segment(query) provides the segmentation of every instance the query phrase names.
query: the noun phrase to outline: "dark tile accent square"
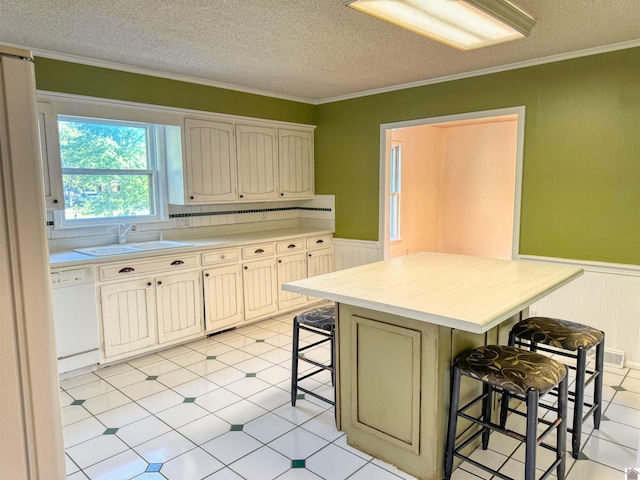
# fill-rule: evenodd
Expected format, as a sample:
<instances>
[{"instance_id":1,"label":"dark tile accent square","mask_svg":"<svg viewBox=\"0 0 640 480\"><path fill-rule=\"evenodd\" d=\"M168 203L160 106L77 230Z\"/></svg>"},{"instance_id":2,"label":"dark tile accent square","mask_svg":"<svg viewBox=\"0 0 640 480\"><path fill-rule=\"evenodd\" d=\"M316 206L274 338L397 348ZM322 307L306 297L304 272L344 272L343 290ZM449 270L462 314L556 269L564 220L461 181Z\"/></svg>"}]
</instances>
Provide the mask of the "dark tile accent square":
<instances>
[{"instance_id":1,"label":"dark tile accent square","mask_svg":"<svg viewBox=\"0 0 640 480\"><path fill-rule=\"evenodd\" d=\"M119 429L117 428L107 428L103 433L103 435L112 435L116 433Z\"/></svg>"},{"instance_id":2,"label":"dark tile accent square","mask_svg":"<svg viewBox=\"0 0 640 480\"><path fill-rule=\"evenodd\" d=\"M588 458L583 452L579 452L579 454L577 460L589 460L589 456Z\"/></svg>"},{"instance_id":3,"label":"dark tile accent square","mask_svg":"<svg viewBox=\"0 0 640 480\"><path fill-rule=\"evenodd\" d=\"M231 424L230 431L242 431L243 429L243 425L232 425Z\"/></svg>"},{"instance_id":4,"label":"dark tile accent square","mask_svg":"<svg viewBox=\"0 0 640 480\"><path fill-rule=\"evenodd\" d=\"M71 405L77 406L81 405L86 401L84 400L74 400L71 404Z\"/></svg>"},{"instance_id":5,"label":"dark tile accent square","mask_svg":"<svg viewBox=\"0 0 640 480\"><path fill-rule=\"evenodd\" d=\"M163 465L162 463L152 463L150 464L149 464L145 472L160 472L161 469Z\"/></svg>"},{"instance_id":6,"label":"dark tile accent square","mask_svg":"<svg viewBox=\"0 0 640 480\"><path fill-rule=\"evenodd\" d=\"M263 343L266 341L263 339L258 339L257 338L256 343Z\"/></svg>"},{"instance_id":7,"label":"dark tile accent square","mask_svg":"<svg viewBox=\"0 0 640 480\"><path fill-rule=\"evenodd\" d=\"M292 469L299 468L305 468L306 464L306 461L303 459L295 459L291 461L291 467Z\"/></svg>"},{"instance_id":8,"label":"dark tile accent square","mask_svg":"<svg viewBox=\"0 0 640 480\"><path fill-rule=\"evenodd\" d=\"M183 403L194 403L196 399L195 397L186 397L183 401Z\"/></svg>"},{"instance_id":9,"label":"dark tile accent square","mask_svg":"<svg viewBox=\"0 0 640 480\"><path fill-rule=\"evenodd\" d=\"M207 358L205 359L210 360L214 360L218 357L216 356L207 356Z\"/></svg>"},{"instance_id":10,"label":"dark tile accent square","mask_svg":"<svg viewBox=\"0 0 640 480\"><path fill-rule=\"evenodd\" d=\"M158 376L149 376L145 379L148 380L157 380Z\"/></svg>"},{"instance_id":11,"label":"dark tile accent square","mask_svg":"<svg viewBox=\"0 0 640 480\"><path fill-rule=\"evenodd\" d=\"M620 386L612 386L611 388L615 390L616 391L626 391L626 389L624 387Z\"/></svg>"},{"instance_id":12,"label":"dark tile accent square","mask_svg":"<svg viewBox=\"0 0 640 480\"><path fill-rule=\"evenodd\" d=\"M246 378L252 378L256 377L256 373L247 373L246 376Z\"/></svg>"},{"instance_id":13,"label":"dark tile accent square","mask_svg":"<svg viewBox=\"0 0 640 480\"><path fill-rule=\"evenodd\" d=\"M305 398L305 394L297 394L296 397L297 400L300 400Z\"/></svg>"}]
</instances>

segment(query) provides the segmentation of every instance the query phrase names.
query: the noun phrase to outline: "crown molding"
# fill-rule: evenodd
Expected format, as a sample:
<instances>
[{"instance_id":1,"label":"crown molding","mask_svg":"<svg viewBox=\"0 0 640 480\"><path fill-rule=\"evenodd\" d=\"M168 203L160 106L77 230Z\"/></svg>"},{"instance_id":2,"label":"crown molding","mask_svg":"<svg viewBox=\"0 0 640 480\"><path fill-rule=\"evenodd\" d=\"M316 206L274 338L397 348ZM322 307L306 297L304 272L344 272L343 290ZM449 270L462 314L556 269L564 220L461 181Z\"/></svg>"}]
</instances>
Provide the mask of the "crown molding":
<instances>
[{"instance_id":1,"label":"crown molding","mask_svg":"<svg viewBox=\"0 0 640 480\"><path fill-rule=\"evenodd\" d=\"M165 72L157 70L89 58L34 48L32 51L34 56L108 69L122 71L130 73L139 74L213 87L286 100L303 103L312 104L316 104L316 100L307 98L283 94L247 87L185 75Z\"/></svg>"},{"instance_id":2,"label":"crown molding","mask_svg":"<svg viewBox=\"0 0 640 480\"><path fill-rule=\"evenodd\" d=\"M629 41L550 56L484 69L452 75L375 89L339 96L321 99L315 101L315 105L330 103L373 95L417 87L474 77L550 63L576 58L614 51L632 48L640 46L640 39Z\"/></svg>"},{"instance_id":3,"label":"crown molding","mask_svg":"<svg viewBox=\"0 0 640 480\"><path fill-rule=\"evenodd\" d=\"M446 82L507 71L566 60L636 47L640 46L640 39L629 41L586 49L555 55L484 69L380 88L357 92L339 96L316 99L288 95L221 82L185 75L168 73L156 70L105 61L33 48L29 48L33 52L34 56L104 68L152 76L208 86L314 105L319 105L411 88ZM23 46L9 45L18 48L28 48Z\"/></svg>"}]
</instances>

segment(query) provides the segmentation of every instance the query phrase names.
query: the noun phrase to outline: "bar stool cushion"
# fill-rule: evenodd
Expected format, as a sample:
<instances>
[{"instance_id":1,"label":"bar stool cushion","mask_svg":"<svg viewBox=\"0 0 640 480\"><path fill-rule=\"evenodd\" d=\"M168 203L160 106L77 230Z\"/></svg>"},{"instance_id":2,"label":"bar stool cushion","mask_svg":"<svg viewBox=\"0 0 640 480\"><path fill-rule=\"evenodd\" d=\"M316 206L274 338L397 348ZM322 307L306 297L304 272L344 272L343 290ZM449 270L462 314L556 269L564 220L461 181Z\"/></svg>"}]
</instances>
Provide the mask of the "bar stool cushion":
<instances>
[{"instance_id":1,"label":"bar stool cushion","mask_svg":"<svg viewBox=\"0 0 640 480\"><path fill-rule=\"evenodd\" d=\"M297 323L325 330L333 330L335 323L335 306L329 306L327 307L321 307L301 313L302 314L297 315L295 319Z\"/></svg>"},{"instance_id":2,"label":"bar stool cushion","mask_svg":"<svg viewBox=\"0 0 640 480\"><path fill-rule=\"evenodd\" d=\"M512 329L512 333L518 338L567 350L574 351L581 347L588 349L602 342L604 338L603 332L591 327L577 323L559 319L544 317L531 317L517 323Z\"/></svg>"},{"instance_id":3,"label":"bar stool cushion","mask_svg":"<svg viewBox=\"0 0 640 480\"><path fill-rule=\"evenodd\" d=\"M486 345L474 349L459 356L456 361L462 374L518 394L525 394L529 389L534 388L542 395L557 386L567 374L567 368L563 364L543 355L514 347L494 345Z\"/></svg>"}]
</instances>

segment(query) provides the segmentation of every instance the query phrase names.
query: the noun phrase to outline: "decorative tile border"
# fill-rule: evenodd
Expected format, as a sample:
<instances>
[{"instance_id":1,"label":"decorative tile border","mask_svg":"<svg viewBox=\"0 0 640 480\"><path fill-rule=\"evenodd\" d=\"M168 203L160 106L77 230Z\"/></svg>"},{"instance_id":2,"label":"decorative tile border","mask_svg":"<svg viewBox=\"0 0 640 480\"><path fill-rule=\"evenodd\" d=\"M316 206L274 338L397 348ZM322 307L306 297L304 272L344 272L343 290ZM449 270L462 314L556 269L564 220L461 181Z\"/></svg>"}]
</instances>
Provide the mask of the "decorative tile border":
<instances>
[{"instance_id":1,"label":"decorative tile border","mask_svg":"<svg viewBox=\"0 0 640 480\"><path fill-rule=\"evenodd\" d=\"M177 218L211 216L231 215L242 214L260 213L284 211L312 211L331 212L332 208L312 207L304 207L296 206L294 207L287 207L271 208L257 209L235 210L208 212L201 212L181 213L169 214L169 219Z\"/></svg>"}]
</instances>

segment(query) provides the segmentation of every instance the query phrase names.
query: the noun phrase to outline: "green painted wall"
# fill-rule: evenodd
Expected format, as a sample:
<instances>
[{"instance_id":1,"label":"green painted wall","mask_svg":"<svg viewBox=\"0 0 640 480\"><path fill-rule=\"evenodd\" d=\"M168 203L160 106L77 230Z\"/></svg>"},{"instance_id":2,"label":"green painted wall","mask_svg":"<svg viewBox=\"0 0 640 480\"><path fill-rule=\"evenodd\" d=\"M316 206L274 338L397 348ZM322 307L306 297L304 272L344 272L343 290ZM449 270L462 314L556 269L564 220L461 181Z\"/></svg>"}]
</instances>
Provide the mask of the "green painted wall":
<instances>
[{"instance_id":1,"label":"green painted wall","mask_svg":"<svg viewBox=\"0 0 640 480\"><path fill-rule=\"evenodd\" d=\"M36 85L39 90L67 93L113 99L176 107L298 123L316 124L314 105L185 82L61 61L38 57L35 61L36 73Z\"/></svg>"},{"instance_id":2,"label":"green painted wall","mask_svg":"<svg viewBox=\"0 0 640 480\"><path fill-rule=\"evenodd\" d=\"M640 264L640 47L471 78L319 105L317 114L316 145L316 193L336 195L336 237L376 241L378 235L378 200L380 124L413 119L524 105L526 110L520 253L525 254L631 264Z\"/></svg>"},{"instance_id":3,"label":"green painted wall","mask_svg":"<svg viewBox=\"0 0 640 480\"><path fill-rule=\"evenodd\" d=\"M520 252L526 254L632 264L640 264L640 47L609 53L332 103L317 106L178 81L41 58L36 59L36 76L38 89L316 125L316 193L336 195L336 237L376 241L378 233L379 125L384 123L522 105L527 106L526 118Z\"/></svg>"}]
</instances>

